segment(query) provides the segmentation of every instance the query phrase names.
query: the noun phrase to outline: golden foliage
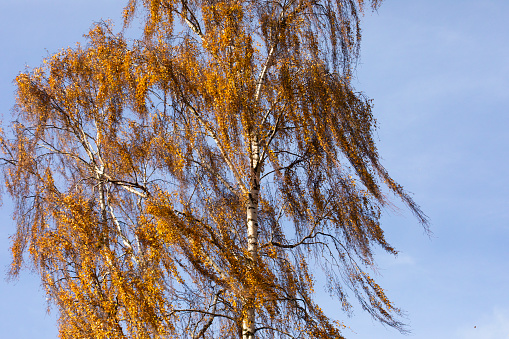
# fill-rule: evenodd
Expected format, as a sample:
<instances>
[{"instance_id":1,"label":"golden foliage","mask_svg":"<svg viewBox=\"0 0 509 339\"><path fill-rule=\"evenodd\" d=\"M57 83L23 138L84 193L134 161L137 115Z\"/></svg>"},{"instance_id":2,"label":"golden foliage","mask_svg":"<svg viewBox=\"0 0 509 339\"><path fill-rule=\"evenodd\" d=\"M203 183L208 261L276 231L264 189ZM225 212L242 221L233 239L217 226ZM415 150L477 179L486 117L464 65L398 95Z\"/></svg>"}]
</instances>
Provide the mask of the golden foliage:
<instances>
[{"instance_id":1,"label":"golden foliage","mask_svg":"<svg viewBox=\"0 0 509 339\"><path fill-rule=\"evenodd\" d=\"M396 254L385 240L379 221L381 208L389 202L382 192L382 183L405 202L425 226L427 218L380 164L373 138L375 123L369 101L351 87L350 79L360 40L359 18L365 1L242 1L130 0L123 15L127 26L138 12L144 14L144 36L129 43L122 34L113 34L107 24L98 24L89 32L87 45L65 50L45 60L43 66L17 76L17 120L12 126L13 137L1 136L6 188L15 201L17 228L12 247L12 275L19 273L26 251L33 266L39 271L49 299L59 308L61 338L170 338L255 337L341 338L341 325L330 320L314 302L314 259L325 270L330 290L349 313L348 288L375 319L401 329L397 310L365 269L373 267L372 248L376 245ZM375 9L380 1L370 1Z\"/></svg>"}]
</instances>

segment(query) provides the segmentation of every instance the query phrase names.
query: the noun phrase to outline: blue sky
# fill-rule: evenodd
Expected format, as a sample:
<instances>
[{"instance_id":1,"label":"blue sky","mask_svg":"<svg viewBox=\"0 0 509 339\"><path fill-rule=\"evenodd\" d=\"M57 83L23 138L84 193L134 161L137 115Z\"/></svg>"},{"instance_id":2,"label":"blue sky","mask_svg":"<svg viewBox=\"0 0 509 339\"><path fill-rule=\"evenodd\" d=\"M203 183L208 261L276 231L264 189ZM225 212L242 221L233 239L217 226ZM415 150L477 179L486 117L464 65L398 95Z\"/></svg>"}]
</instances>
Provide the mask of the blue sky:
<instances>
[{"instance_id":1,"label":"blue sky","mask_svg":"<svg viewBox=\"0 0 509 339\"><path fill-rule=\"evenodd\" d=\"M509 43L509 2L505 0L386 0L377 13L367 13L364 19L362 48L356 87L374 100L374 109L378 122L379 150L387 169L414 197L431 219L433 236L427 237L416 221L403 207L396 211L386 211L384 226L388 239L401 253L397 258L378 253L379 275L378 280L395 303L407 312L411 333L408 338L422 339L426 338L491 339L509 338L509 245L509 132ZM0 109L4 123L10 121L10 110L14 102L13 78L27 65L33 67L39 65L43 57L80 41L94 21L111 18L119 25L123 1L105 0L1 0L0 5ZM17 282L0 281L0 327L5 338L57 338L54 314L47 315L45 299L36 275L25 271ZM343 332L349 339L402 339L406 337L371 320L361 309L357 308L352 318L344 318L327 296L319 294L325 309L351 327ZM5 272L9 264L9 236L14 230L9 199L5 197L0 213L3 222L0 228L0 269Z\"/></svg>"}]
</instances>

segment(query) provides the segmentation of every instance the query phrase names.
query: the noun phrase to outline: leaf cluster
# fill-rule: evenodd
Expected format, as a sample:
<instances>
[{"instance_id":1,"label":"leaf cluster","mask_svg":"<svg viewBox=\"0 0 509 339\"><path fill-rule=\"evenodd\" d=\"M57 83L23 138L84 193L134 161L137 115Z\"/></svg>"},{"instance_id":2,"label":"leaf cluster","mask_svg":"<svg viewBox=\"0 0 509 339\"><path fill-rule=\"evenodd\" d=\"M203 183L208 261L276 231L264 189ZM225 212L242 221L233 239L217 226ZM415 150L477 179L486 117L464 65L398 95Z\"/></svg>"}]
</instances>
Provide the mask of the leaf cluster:
<instances>
[{"instance_id":1,"label":"leaf cluster","mask_svg":"<svg viewBox=\"0 0 509 339\"><path fill-rule=\"evenodd\" d=\"M313 300L315 262L324 269L330 293L336 296L346 313L352 308L347 294L352 293L375 319L403 330L399 311L365 270L374 267L373 245L397 253L386 241L380 223L381 209L389 203L383 192L383 185L404 201L425 226L428 220L408 194L390 177L380 162L373 138L376 125L370 101L352 88L350 79L359 49L359 18L365 4L363 0L284 0L278 1L196 0L130 0L124 12L126 26L141 14L145 32L139 40L130 41L103 22L89 32L87 45L64 50L46 60L43 66L17 76L17 119L12 125L13 138L1 137L7 191L14 198L17 229L12 245L13 261L11 274L17 275L26 253L41 276L48 297L59 309L61 338L230 338L242 336L243 322L250 310L256 310L255 332L258 338L342 338L341 326L330 320ZM256 224L250 217L249 207L256 210ZM369 2L376 9L379 1Z\"/></svg>"}]
</instances>

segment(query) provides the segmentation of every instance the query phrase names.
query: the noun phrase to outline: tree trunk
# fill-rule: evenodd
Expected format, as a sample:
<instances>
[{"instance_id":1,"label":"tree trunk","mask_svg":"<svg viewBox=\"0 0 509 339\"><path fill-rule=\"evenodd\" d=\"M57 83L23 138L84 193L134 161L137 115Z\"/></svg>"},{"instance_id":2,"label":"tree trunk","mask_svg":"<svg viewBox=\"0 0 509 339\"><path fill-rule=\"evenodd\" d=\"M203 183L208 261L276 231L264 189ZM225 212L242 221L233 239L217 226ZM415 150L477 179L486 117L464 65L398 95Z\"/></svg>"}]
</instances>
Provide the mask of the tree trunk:
<instances>
[{"instance_id":1,"label":"tree trunk","mask_svg":"<svg viewBox=\"0 0 509 339\"><path fill-rule=\"evenodd\" d=\"M251 261L251 270L255 269L258 256L258 205L260 185L260 150L258 138L251 138L251 177L250 190L247 208L247 225L248 251ZM242 339L254 339L255 327L255 318L256 314L255 309L255 296L253 291L247 291L247 297L245 303L245 310L242 328Z\"/></svg>"}]
</instances>

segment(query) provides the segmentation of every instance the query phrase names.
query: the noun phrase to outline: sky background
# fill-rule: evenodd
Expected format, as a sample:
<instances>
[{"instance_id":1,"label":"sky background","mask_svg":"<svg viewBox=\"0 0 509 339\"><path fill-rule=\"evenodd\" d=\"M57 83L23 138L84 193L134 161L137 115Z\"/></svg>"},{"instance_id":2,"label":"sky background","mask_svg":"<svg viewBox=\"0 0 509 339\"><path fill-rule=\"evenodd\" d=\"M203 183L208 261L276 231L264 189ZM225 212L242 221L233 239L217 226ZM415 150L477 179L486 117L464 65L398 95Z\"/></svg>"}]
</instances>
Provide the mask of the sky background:
<instances>
[{"instance_id":1,"label":"sky background","mask_svg":"<svg viewBox=\"0 0 509 339\"><path fill-rule=\"evenodd\" d=\"M345 337L355 339L427 339L431 338L486 339L509 338L509 149L509 42L509 0L386 0L377 13L367 12L364 18L361 58L357 71L356 88L374 100L374 112L378 122L379 152L389 173L411 193L431 220L432 237L428 236L402 204L400 210L385 212L383 224L388 240L401 252L396 259L381 252L376 256L379 266L377 280L397 306L405 310L411 334L405 336L372 320L358 307L352 318L346 318L325 293L318 293L317 297L331 316L342 320L351 328L344 331ZM13 78L27 66L36 68L44 57L81 40L94 21L111 18L120 29L123 0L0 0L0 111L4 127L10 120L14 97ZM37 275L24 270L18 281L10 282L0 279L0 328L3 337L18 339L33 338L44 339L57 338L55 313L47 314L45 297ZM13 234L12 206L5 195L0 212L0 275L4 277L10 262L9 235Z\"/></svg>"}]
</instances>

